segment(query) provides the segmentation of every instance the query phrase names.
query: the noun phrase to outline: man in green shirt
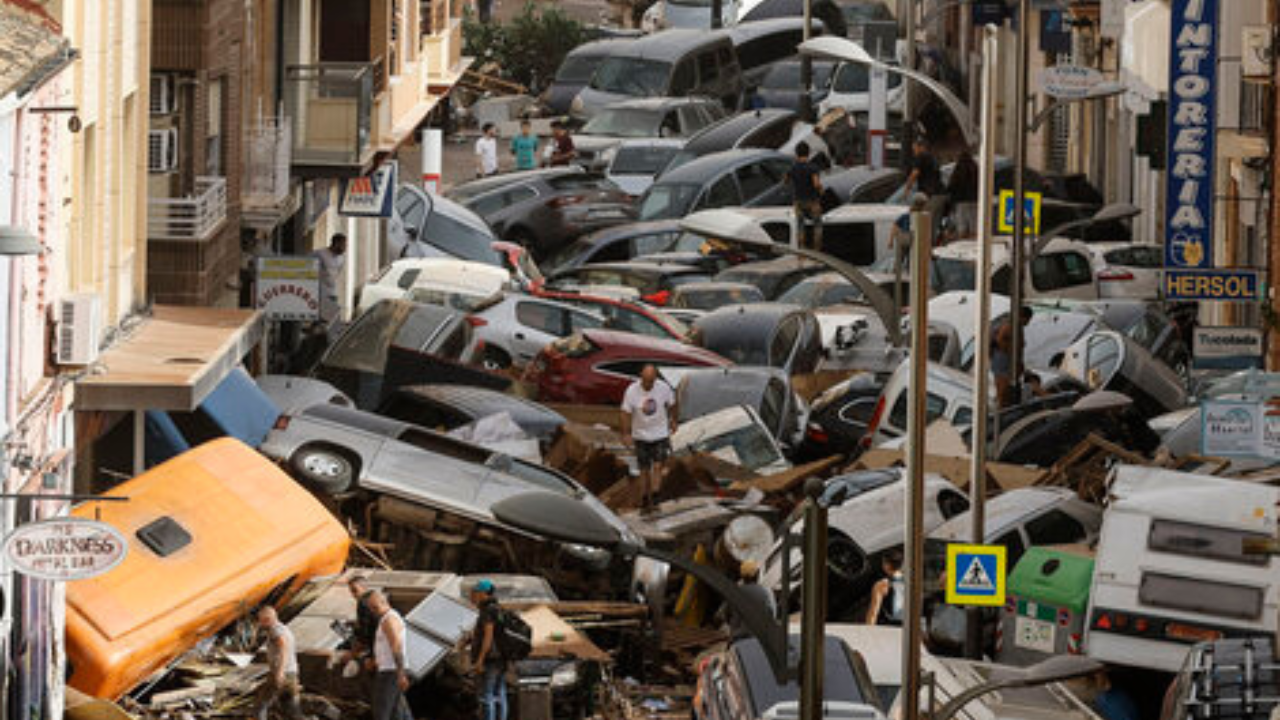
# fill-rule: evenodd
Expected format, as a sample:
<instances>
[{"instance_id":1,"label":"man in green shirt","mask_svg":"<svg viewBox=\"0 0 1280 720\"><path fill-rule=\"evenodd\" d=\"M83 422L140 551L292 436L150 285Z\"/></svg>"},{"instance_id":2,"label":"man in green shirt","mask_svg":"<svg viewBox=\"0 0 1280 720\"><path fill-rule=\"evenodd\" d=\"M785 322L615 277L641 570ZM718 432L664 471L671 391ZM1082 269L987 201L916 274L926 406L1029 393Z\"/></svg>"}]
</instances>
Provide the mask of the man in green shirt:
<instances>
[{"instance_id":1,"label":"man in green shirt","mask_svg":"<svg viewBox=\"0 0 1280 720\"><path fill-rule=\"evenodd\" d=\"M537 164L538 137L531 133L531 124L529 120L522 120L521 125L521 132L512 139L512 151L515 157L516 170L521 171L536 169Z\"/></svg>"}]
</instances>

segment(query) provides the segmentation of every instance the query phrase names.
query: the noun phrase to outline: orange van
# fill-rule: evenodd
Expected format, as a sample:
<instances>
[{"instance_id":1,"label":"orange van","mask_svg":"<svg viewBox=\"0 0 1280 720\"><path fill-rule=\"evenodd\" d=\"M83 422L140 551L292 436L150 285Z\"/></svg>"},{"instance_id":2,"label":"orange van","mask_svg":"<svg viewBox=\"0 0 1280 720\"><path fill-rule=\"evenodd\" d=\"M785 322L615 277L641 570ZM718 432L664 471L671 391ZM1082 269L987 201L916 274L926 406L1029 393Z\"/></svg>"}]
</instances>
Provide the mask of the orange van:
<instances>
[{"instance_id":1,"label":"orange van","mask_svg":"<svg viewBox=\"0 0 1280 720\"><path fill-rule=\"evenodd\" d=\"M205 638L249 612L265 599L284 600L310 579L342 572L351 540L341 524L310 494L274 464L238 440L222 439L204 444L154 468L106 494L129 497L128 502L86 503L72 511L76 517L99 517L129 539L128 555L117 567L97 578L67 583L66 637L72 687L91 696L115 700Z\"/></svg>"}]
</instances>

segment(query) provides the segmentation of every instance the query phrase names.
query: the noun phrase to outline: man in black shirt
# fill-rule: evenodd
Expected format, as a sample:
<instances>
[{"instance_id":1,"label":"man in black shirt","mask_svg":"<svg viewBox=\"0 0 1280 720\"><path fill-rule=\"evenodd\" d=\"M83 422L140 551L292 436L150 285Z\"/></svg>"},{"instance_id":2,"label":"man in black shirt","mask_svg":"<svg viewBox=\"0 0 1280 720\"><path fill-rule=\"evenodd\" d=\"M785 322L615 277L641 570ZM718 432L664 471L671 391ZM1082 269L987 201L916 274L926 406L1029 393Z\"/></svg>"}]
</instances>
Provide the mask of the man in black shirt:
<instances>
[{"instance_id":1,"label":"man in black shirt","mask_svg":"<svg viewBox=\"0 0 1280 720\"><path fill-rule=\"evenodd\" d=\"M940 174L936 160L930 152L927 141L922 138L917 138L913 145L913 154L911 170L907 180L906 191L908 195L913 192L920 192L932 197L941 195L943 191Z\"/></svg>"},{"instance_id":2,"label":"man in black shirt","mask_svg":"<svg viewBox=\"0 0 1280 720\"><path fill-rule=\"evenodd\" d=\"M795 148L796 159L786 176L792 191L795 212L804 232L804 247L820 250L822 239L822 208L821 203L822 185L818 169L810 160L810 148L806 142L800 141Z\"/></svg>"},{"instance_id":3,"label":"man in black shirt","mask_svg":"<svg viewBox=\"0 0 1280 720\"><path fill-rule=\"evenodd\" d=\"M490 579L480 579L470 593L470 600L480 613L470 643L471 672L477 676L479 699L480 720L505 720L508 713L506 693L506 664L498 644L497 634L500 630L500 611L495 595L495 585Z\"/></svg>"},{"instance_id":4,"label":"man in black shirt","mask_svg":"<svg viewBox=\"0 0 1280 720\"><path fill-rule=\"evenodd\" d=\"M973 157L967 150L963 150L956 161L947 187L947 191L952 207L952 218L955 223L957 236L961 239L972 239L976 237L976 217L979 176L979 169Z\"/></svg>"}]
</instances>

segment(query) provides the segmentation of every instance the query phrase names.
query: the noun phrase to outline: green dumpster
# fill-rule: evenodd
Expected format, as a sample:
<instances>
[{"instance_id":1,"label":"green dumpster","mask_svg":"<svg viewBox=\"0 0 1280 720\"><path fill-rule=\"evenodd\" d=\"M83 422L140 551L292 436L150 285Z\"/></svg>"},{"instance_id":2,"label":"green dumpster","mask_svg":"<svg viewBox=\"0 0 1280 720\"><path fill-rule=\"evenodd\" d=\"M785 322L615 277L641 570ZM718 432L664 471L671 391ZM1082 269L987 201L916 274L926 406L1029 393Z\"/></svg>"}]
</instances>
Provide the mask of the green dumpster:
<instances>
[{"instance_id":1,"label":"green dumpster","mask_svg":"<svg viewBox=\"0 0 1280 720\"><path fill-rule=\"evenodd\" d=\"M998 662L1018 666L1034 664L1052 655L1081 654L1095 560L1087 550L1041 547L1033 547L1024 554L1008 578L1006 603L1001 612L996 657Z\"/></svg>"}]
</instances>

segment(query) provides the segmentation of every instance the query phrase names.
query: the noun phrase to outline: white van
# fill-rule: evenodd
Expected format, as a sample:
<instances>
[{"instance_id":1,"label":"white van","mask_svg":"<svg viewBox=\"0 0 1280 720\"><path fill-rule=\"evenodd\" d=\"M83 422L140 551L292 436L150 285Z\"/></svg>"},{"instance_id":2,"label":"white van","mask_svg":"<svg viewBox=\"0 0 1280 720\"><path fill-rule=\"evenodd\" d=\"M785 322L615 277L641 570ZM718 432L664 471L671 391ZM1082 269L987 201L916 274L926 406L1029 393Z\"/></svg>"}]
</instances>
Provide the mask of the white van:
<instances>
[{"instance_id":1,"label":"white van","mask_svg":"<svg viewBox=\"0 0 1280 720\"><path fill-rule=\"evenodd\" d=\"M1178 671L1192 645L1202 641L1273 634L1277 627L1280 559L1244 553L1245 542L1275 538L1277 526L1276 504L1280 501L1280 489L1265 485L1144 467L1119 466L1114 473L1097 552L1085 642L1086 654L1104 662L1168 672Z\"/></svg>"},{"instance_id":2,"label":"white van","mask_svg":"<svg viewBox=\"0 0 1280 720\"><path fill-rule=\"evenodd\" d=\"M1025 289L1027 299L1059 299L1096 300L1100 298L1099 282L1093 271L1092 255L1088 245L1075 240L1060 237L1049 241L1039 255L1029 263L1028 282ZM933 290L939 294L951 291L975 289L976 269L979 248L976 241L960 240L935 249L931 271ZM1009 296L1012 277L1010 258L1011 238L998 236L993 242L991 255L992 277L992 291L997 294Z\"/></svg>"},{"instance_id":3,"label":"white van","mask_svg":"<svg viewBox=\"0 0 1280 720\"><path fill-rule=\"evenodd\" d=\"M361 313L381 300L392 299L410 299L420 303L437 305L466 311L472 309L502 291L511 281L510 273L502 268L475 262L446 258L404 258L393 262L361 290L358 311Z\"/></svg>"}]
</instances>

